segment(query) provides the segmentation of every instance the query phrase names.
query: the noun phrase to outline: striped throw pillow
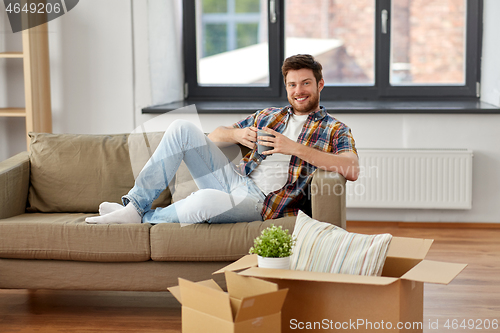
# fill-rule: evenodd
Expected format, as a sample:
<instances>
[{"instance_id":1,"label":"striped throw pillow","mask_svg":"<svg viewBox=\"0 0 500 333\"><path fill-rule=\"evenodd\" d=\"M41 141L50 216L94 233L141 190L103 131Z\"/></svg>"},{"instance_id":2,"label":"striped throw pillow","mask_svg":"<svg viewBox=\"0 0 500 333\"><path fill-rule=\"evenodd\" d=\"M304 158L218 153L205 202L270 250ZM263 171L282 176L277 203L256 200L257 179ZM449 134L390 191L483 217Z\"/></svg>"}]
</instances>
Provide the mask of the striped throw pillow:
<instances>
[{"instance_id":1,"label":"striped throw pillow","mask_svg":"<svg viewBox=\"0 0 500 333\"><path fill-rule=\"evenodd\" d=\"M297 240L291 258L290 268L296 270L361 275L381 276L392 235L388 234L367 235L352 233L331 224L317 221L300 211L297 217L293 235Z\"/></svg>"}]
</instances>

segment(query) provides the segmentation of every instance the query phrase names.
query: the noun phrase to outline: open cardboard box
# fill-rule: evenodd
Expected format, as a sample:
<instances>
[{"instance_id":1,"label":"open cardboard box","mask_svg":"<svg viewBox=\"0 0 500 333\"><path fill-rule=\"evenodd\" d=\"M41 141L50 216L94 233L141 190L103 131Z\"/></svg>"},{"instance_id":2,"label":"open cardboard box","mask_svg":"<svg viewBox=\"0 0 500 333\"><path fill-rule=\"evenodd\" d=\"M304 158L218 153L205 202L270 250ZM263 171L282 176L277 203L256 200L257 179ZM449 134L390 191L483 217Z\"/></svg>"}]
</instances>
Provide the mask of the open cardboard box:
<instances>
[{"instance_id":1,"label":"open cardboard box","mask_svg":"<svg viewBox=\"0 0 500 333\"><path fill-rule=\"evenodd\" d=\"M423 283L448 284L468 265L424 260L434 240L409 238L393 237L389 249L383 272L380 277L298 271L261 268L257 267L257 255L248 255L213 274L229 271L240 271L239 275L259 278L277 284L280 289L289 288L287 299L282 309L282 332L294 332L298 330L321 331L364 332L374 331L407 332L423 332Z\"/></svg>"},{"instance_id":2,"label":"open cardboard box","mask_svg":"<svg viewBox=\"0 0 500 333\"><path fill-rule=\"evenodd\" d=\"M287 289L279 289L276 284L253 278L241 276L231 272L226 272L225 275L228 292L224 292L212 279L195 283L179 277L179 286L167 288L182 305L182 333L200 332L207 333L244 333L281 332L281 309L287 294Z\"/></svg>"}]
</instances>

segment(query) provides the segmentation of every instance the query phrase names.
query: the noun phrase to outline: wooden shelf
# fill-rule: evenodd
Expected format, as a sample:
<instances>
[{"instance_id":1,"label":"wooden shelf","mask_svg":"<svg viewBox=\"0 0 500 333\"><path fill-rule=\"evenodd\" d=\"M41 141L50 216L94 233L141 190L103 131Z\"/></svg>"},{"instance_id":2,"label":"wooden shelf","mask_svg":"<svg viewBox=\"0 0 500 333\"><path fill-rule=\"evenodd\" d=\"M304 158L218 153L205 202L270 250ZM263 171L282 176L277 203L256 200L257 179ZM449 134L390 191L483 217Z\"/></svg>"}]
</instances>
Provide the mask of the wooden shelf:
<instances>
[{"instance_id":1,"label":"wooden shelf","mask_svg":"<svg viewBox=\"0 0 500 333\"><path fill-rule=\"evenodd\" d=\"M22 60L23 64L23 71L18 74L24 76L24 87L25 103L24 108L12 108L10 107L0 108L0 117L24 117L26 125L26 133L33 132L39 132L52 133L52 127L50 84L49 53L48 40L48 32L47 23L45 23L22 31L22 42L23 48L22 52L0 52L0 58L18 58ZM30 139L26 134L27 146L28 151Z\"/></svg>"},{"instance_id":2,"label":"wooden shelf","mask_svg":"<svg viewBox=\"0 0 500 333\"><path fill-rule=\"evenodd\" d=\"M26 117L26 109L24 108L0 108L0 117Z\"/></svg>"},{"instance_id":3,"label":"wooden shelf","mask_svg":"<svg viewBox=\"0 0 500 333\"><path fill-rule=\"evenodd\" d=\"M0 52L0 58L22 58L24 57L23 52Z\"/></svg>"}]
</instances>

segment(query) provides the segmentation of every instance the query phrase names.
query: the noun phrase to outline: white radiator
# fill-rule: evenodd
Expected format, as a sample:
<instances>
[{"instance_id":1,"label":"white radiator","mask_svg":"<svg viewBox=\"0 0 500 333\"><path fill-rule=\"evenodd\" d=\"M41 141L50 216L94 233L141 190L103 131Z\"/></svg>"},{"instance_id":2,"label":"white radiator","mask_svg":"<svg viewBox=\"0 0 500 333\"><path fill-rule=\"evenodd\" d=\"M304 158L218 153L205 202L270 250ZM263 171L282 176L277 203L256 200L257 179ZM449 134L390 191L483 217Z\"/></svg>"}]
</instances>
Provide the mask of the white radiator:
<instances>
[{"instance_id":1,"label":"white radiator","mask_svg":"<svg viewBox=\"0 0 500 333\"><path fill-rule=\"evenodd\" d=\"M412 208L455 209L472 209L472 151L465 149L437 150L397 149L359 149L360 167L360 176L356 182L347 182L346 195L346 201L347 207L356 208Z\"/></svg>"}]
</instances>

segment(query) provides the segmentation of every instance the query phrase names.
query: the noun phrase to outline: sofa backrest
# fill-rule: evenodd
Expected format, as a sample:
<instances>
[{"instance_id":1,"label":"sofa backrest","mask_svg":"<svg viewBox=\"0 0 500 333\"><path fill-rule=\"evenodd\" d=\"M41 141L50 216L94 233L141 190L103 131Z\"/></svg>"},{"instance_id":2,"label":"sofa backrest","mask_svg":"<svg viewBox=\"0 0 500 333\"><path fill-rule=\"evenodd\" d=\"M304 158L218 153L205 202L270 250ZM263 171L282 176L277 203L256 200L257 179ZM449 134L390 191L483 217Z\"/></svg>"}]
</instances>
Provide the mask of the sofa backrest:
<instances>
[{"instance_id":1,"label":"sofa backrest","mask_svg":"<svg viewBox=\"0 0 500 333\"><path fill-rule=\"evenodd\" d=\"M72 212L97 213L100 202L107 201L121 203L121 196L127 193L134 185L134 178L129 151L129 134L103 135L28 133L31 139L30 150L30 182L27 211L32 212ZM165 206L171 203L171 195L167 188L154 204L158 206Z\"/></svg>"},{"instance_id":2,"label":"sofa backrest","mask_svg":"<svg viewBox=\"0 0 500 333\"><path fill-rule=\"evenodd\" d=\"M101 202L105 201L121 203L121 197L133 187L135 179L160 142L164 132L149 133L101 135L29 133L31 139L30 150L30 182L27 211L32 212L71 212L96 213ZM153 208L158 207L163 207L182 199L198 189L192 178L186 165L182 162L174 180L153 204ZM247 152L248 148L235 145L220 147L232 162L238 163L243 153Z\"/></svg>"}]
</instances>

